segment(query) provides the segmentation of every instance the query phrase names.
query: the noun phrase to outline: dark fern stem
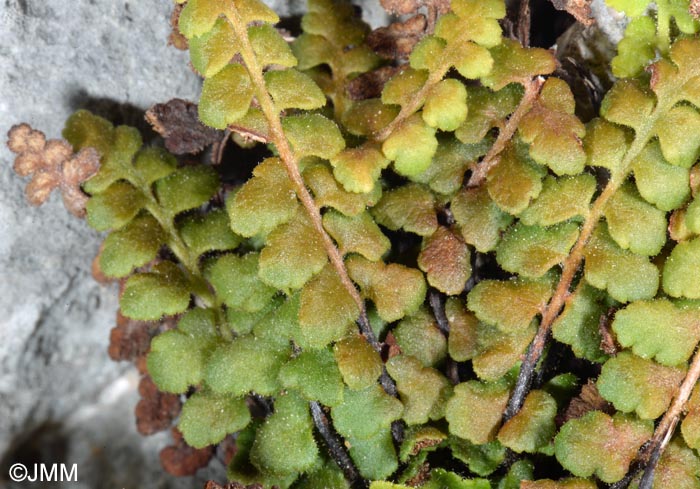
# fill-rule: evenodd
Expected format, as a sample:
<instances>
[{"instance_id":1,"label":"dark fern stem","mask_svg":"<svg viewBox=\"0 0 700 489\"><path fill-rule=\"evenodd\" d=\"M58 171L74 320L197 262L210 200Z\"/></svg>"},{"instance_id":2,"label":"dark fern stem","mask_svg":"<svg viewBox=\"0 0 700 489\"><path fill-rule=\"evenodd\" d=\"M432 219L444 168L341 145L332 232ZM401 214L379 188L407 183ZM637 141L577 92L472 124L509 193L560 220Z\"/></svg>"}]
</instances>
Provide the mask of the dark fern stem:
<instances>
[{"instance_id":1,"label":"dark fern stem","mask_svg":"<svg viewBox=\"0 0 700 489\"><path fill-rule=\"evenodd\" d=\"M438 290L431 288L428 293L429 302L439 329L447 339L449 337L450 327L449 322L446 316L445 307L445 297ZM458 367L457 363L452 358L448 356L445 367L447 376L453 385L457 385L460 381Z\"/></svg>"},{"instance_id":2,"label":"dark fern stem","mask_svg":"<svg viewBox=\"0 0 700 489\"><path fill-rule=\"evenodd\" d=\"M312 417L319 434L323 440L331 457L342 471L346 479L354 489L359 489L368 487L367 481L362 478L354 464L341 438L335 431L330 421L326 415L320 403L316 401L310 401L310 406Z\"/></svg>"}]
</instances>

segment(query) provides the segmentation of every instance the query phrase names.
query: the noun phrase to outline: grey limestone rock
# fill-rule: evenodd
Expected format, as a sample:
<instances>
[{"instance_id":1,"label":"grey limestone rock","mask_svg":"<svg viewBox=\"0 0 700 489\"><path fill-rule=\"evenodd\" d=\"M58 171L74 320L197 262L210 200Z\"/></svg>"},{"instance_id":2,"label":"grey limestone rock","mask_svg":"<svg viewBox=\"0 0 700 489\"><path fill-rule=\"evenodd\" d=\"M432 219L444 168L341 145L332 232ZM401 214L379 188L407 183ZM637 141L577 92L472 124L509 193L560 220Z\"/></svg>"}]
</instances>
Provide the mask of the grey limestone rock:
<instances>
[{"instance_id":1,"label":"grey limestone rock","mask_svg":"<svg viewBox=\"0 0 700 489\"><path fill-rule=\"evenodd\" d=\"M90 264L99 247L100 237L83 222L67 214L57 194L40 208L32 208L23 200L25 182L12 172L13 154L4 146L5 135L12 125L23 121L46 133L47 138L59 138L65 119L78 108L86 108L116 123L135 125L148 131L142 113L153 104L177 97L196 101L201 81L188 68L188 55L167 45L173 0L0 0L0 163L0 367L0 488L7 482L9 465L18 461L78 464L78 485L68 482L65 487L104 488L150 488L201 487L207 478L225 479L224 467L217 460L193 478L176 479L163 473L158 460L159 450L168 443L168 433L145 438L136 432L133 413L137 400L138 375L130 365L113 363L107 355L108 340L118 304L116 287L97 284L90 275ZM281 16L301 15L306 0L267 0ZM379 23L385 17L376 1L370 3L369 18Z\"/></svg>"},{"instance_id":2,"label":"grey limestone rock","mask_svg":"<svg viewBox=\"0 0 700 489\"><path fill-rule=\"evenodd\" d=\"M41 208L30 208L23 199L24 182L11 171L13 156L4 145L4 137L12 124L26 121L50 137L59 137L65 118L78 108L88 108L120 123L142 124L142 112L151 105L175 97L196 100L200 81L187 67L188 55L167 46L171 1L83 0L1 0L0 5L0 133L3 137L0 153L0 381L0 487L11 462L36 457L45 463L78 463L79 487L193 487L193 480L176 481L161 473L157 451L168 442L165 435L144 439L135 430L133 412L137 399L137 375L128 365L111 362L106 353L110 329L114 323L117 304L116 288L97 284L90 275L90 266L101 238L83 222L68 214L57 195Z\"/></svg>"}]
</instances>

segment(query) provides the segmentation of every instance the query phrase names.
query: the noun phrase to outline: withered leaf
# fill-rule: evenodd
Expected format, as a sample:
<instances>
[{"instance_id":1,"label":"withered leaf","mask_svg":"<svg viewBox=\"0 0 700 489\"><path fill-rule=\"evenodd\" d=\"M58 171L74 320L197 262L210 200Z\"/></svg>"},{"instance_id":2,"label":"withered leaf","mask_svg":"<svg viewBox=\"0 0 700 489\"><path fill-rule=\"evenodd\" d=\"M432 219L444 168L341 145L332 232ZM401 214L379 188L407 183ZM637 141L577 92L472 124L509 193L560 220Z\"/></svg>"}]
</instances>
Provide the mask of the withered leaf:
<instances>
[{"instance_id":1,"label":"withered leaf","mask_svg":"<svg viewBox=\"0 0 700 489\"><path fill-rule=\"evenodd\" d=\"M23 123L12 127L8 133L8 148L17 154L14 165L15 172L22 176L32 176L25 190L26 197L32 205L41 205L47 200L51 192L57 188L61 189L64 205L75 217L85 217L85 205L88 199L87 195L82 192L80 185L98 171L100 156L94 148L85 147L75 155L71 146L67 141L56 139L47 141L44 134Z\"/></svg>"},{"instance_id":2,"label":"withered leaf","mask_svg":"<svg viewBox=\"0 0 700 489\"><path fill-rule=\"evenodd\" d=\"M564 10L576 18L577 21L586 26L590 26L595 22L591 15L591 0L550 0L554 7L558 10Z\"/></svg>"},{"instance_id":3,"label":"withered leaf","mask_svg":"<svg viewBox=\"0 0 700 489\"><path fill-rule=\"evenodd\" d=\"M614 334L611 328L612 319L616 311L616 308L610 308L607 313L601 316L599 322L599 331L601 339L600 342L600 347L602 351L609 355L615 355L621 349L617 342Z\"/></svg>"},{"instance_id":4,"label":"withered leaf","mask_svg":"<svg viewBox=\"0 0 700 489\"><path fill-rule=\"evenodd\" d=\"M398 15L406 15L414 13L424 4L421 0L380 0L380 3L385 10L391 14Z\"/></svg>"},{"instance_id":5,"label":"withered leaf","mask_svg":"<svg viewBox=\"0 0 700 489\"><path fill-rule=\"evenodd\" d=\"M7 144L9 149L13 152L18 154L25 153L37 153L42 151L46 143L45 135L40 131L32 129L28 124L19 124L11 128L8 134L8 140ZM25 176L25 173L20 173L20 175ZM15 171L20 172L15 167Z\"/></svg>"},{"instance_id":6,"label":"withered leaf","mask_svg":"<svg viewBox=\"0 0 700 489\"><path fill-rule=\"evenodd\" d=\"M698 194L698 190L700 190L700 165L695 164L690 170L689 179L692 197L696 197ZM699 10L700 12L700 0L698 0Z\"/></svg>"},{"instance_id":7,"label":"withered leaf","mask_svg":"<svg viewBox=\"0 0 700 489\"><path fill-rule=\"evenodd\" d=\"M391 331L388 332L384 342L385 350L382 355L388 360L402 353L401 349L395 337Z\"/></svg>"},{"instance_id":8,"label":"withered leaf","mask_svg":"<svg viewBox=\"0 0 700 489\"><path fill-rule=\"evenodd\" d=\"M596 410L612 415L615 411L614 407L601 396L594 381L590 379L582 388L578 396L572 399L562 416L557 418L557 423L562 424L572 419L580 418L588 412Z\"/></svg>"},{"instance_id":9,"label":"withered leaf","mask_svg":"<svg viewBox=\"0 0 700 489\"><path fill-rule=\"evenodd\" d=\"M135 408L136 423L138 432L145 436L151 435L170 428L175 418L179 415L181 408L181 403L178 395L159 391L150 376L143 376L139 384L138 391L141 397Z\"/></svg>"},{"instance_id":10,"label":"withered leaf","mask_svg":"<svg viewBox=\"0 0 700 489\"><path fill-rule=\"evenodd\" d=\"M174 476L181 477L195 474L201 468L207 466L213 455L213 446L197 449L191 447L186 444L180 432L175 427L172 430L174 441L173 445L167 446L160 452L160 458L161 464L166 471Z\"/></svg>"},{"instance_id":11,"label":"withered leaf","mask_svg":"<svg viewBox=\"0 0 700 489\"><path fill-rule=\"evenodd\" d=\"M383 89L386 82L399 72L404 70L402 67L388 66L384 66L377 69L361 75L353 79L346 84L346 91L351 100L357 101L380 97Z\"/></svg>"},{"instance_id":12,"label":"withered leaf","mask_svg":"<svg viewBox=\"0 0 700 489\"><path fill-rule=\"evenodd\" d=\"M406 481L406 485L410 487L420 487L430 480L430 466L428 462L425 462L417 469L417 473L411 478Z\"/></svg>"},{"instance_id":13,"label":"withered leaf","mask_svg":"<svg viewBox=\"0 0 700 489\"><path fill-rule=\"evenodd\" d=\"M429 0L427 3L429 7L435 10L438 15L443 15L449 11L451 7L451 0Z\"/></svg>"},{"instance_id":14,"label":"withered leaf","mask_svg":"<svg viewBox=\"0 0 700 489\"><path fill-rule=\"evenodd\" d=\"M681 208L672 212L669 219L668 232L671 239L677 242L685 241L693 237L693 232L686 226L686 208Z\"/></svg>"},{"instance_id":15,"label":"withered leaf","mask_svg":"<svg viewBox=\"0 0 700 489\"><path fill-rule=\"evenodd\" d=\"M91 265L91 275L95 281L102 285L106 285L113 281L114 279L106 276L102 270L100 266L100 261L102 252L104 248L104 242L102 242L99 249L97 254L93 259Z\"/></svg>"},{"instance_id":16,"label":"withered leaf","mask_svg":"<svg viewBox=\"0 0 700 489\"><path fill-rule=\"evenodd\" d=\"M699 20L700 20L700 0L691 0L690 3L689 8L689 12L694 19Z\"/></svg>"},{"instance_id":17,"label":"withered leaf","mask_svg":"<svg viewBox=\"0 0 700 489\"><path fill-rule=\"evenodd\" d=\"M171 31L168 37L168 45L173 45L177 50L188 50L188 39L180 32L178 24L181 12L184 7L184 4L176 4L170 18Z\"/></svg>"},{"instance_id":18,"label":"withered leaf","mask_svg":"<svg viewBox=\"0 0 700 489\"><path fill-rule=\"evenodd\" d=\"M149 349L152 336L156 333L154 323L150 323L142 321L132 320L117 312L117 323L110 333L110 341L108 352L111 359L115 361L135 361L140 357L145 356Z\"/></svg>"},{"instance_id":19,"label":"withered leaf","mask_svg":"<svg viewBox=\"0 0 700 489\"><path fill-rule=\"evenodd\" d=\"M386 27L377 28L369 34L366 41L369 46L380 56L386 59L399 60L407 60L414 46L424 36L427 23L425 15L420 14L410 18L404 22L395 22ZM410 0L399 0L394 3L414 3Z\"/></svg>"},{"instance_id":20,"label":"withered leaf","mask_svg":"<svg viewBox=\"0 0 700 489\"><path fill-rule=\"evenodd\" d=\"M172 153L177 155L198 153L206 147L222 138L222 131L217 130L206 126L199 121L197 105L191 102L176 98L165 103L152 106L146 113L145 118L152 126L165 140L165 147Z\"/></svg>"}]
</instances>

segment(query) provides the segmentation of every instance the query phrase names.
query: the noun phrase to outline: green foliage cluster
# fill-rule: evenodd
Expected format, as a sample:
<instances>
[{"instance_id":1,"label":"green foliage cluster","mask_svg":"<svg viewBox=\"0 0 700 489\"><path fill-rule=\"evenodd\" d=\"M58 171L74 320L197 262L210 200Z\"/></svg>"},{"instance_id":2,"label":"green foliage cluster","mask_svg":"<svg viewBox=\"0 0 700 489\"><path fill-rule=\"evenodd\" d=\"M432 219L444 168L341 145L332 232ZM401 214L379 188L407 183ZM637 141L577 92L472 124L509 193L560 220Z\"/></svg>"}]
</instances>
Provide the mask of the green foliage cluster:
<instances>
[{"instance_id":1,"label":"green foliage cluster","mask_svg":"<svg viewBox=\"0 0 700 489\"><path fill-rule=\"evenodd\" d=\"M312 410L321 406L358 474L374 488L591 488L623 480L633 466L648 462L643 447L682 408L671 405L697 381L697 365L689 363L700 337L700 206L697 195L697 162L700 152L700 41L693 36L700 26L690 15L687 0L656 1L652 17L646 0L608 0L632 18L612 68L619 79L603 100L599 117L585 124L575 116L575 98L566 82L551 75L557 67L552 53L504 38L498 21L507 14L502 0L456 0L414 47L407 64L385 84L379 97L355 101L345 90L346 83L384 63L364 42L369 29L353 16L351 6L329 0L310 0L300 36L289 44L275 28L278 16L258 0L187 0L180 14L178 30L188 39L192 65L204 78L198 117L209 126L257 135L272 150L245 182L222 195L219 174L209 165L184 166L162 149L143 146L139 133L82 111L69 118L63 134L76 151L91 146L102 155L99 173L86 182L88 223L108 235L98 264L105 275L125 280L119 305L124 316L149 322L176 315L178 326L153 338L147 362L150 375L161 391L188 395L177 426L190 446L203 448L237 432L237 451L228 469L231 480L280 487L346 488L362 482L348 479ZM658 451L654 488L700 488L700 391L695 390L678 434ZM603 403L572 415L569 408L587 379L551 367L557 350L568 349L591 370ZM545 467L558 465L569 474L560 480L535 479ZM274 411L261 418L251 407L260 396L274 402Z\"/></svg>"},{"instance_id":2,"label":"green foliage cluster","mask_svg":"<svg viewBox=\"0 0 700 489\"><path fill-rule=\"evenodd\" d=\"M612 70L614 75L618 77L631 77L638 76L651 61L655 59L657 55L668 55L672 39L695 35L700 31L700 25L696 3L691 0L661 0L652 4L643 0L606 0L606 4L632 18L626 28L624 37L618 45L618 54L612 61Z\"/></svg>"}]
</instances>

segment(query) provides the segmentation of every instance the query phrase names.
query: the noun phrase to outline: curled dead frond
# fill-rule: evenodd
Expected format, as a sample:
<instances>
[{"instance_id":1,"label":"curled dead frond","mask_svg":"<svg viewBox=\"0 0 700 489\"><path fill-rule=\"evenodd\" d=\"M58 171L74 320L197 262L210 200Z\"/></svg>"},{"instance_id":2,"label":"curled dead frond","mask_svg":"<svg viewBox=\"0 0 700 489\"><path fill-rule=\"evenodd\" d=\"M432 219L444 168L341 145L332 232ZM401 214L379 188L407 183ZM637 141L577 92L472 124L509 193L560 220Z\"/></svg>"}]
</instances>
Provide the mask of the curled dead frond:
<instances>
[{"instance_id":1,"label":"curled dead frond","mask_svg":"<svg viewBox=\"0 0 700 489\"><path fill-rule=\"evenodd\" d=\"M70 144L64 140L55 139L47 141L43 133L33 129L27 124L20 124L12 127L8 133L8 147L17 155L14 165L15 172L22 176L32 176L25 190L28 201L33 205L42 205L54 189L60 189L66 208L77 217L85 217L85 207L88 197L80 188L81 184L97 172L99 168L99 154L92 148L83 148L75 155Z\"/></svg>"}]
</instances>

